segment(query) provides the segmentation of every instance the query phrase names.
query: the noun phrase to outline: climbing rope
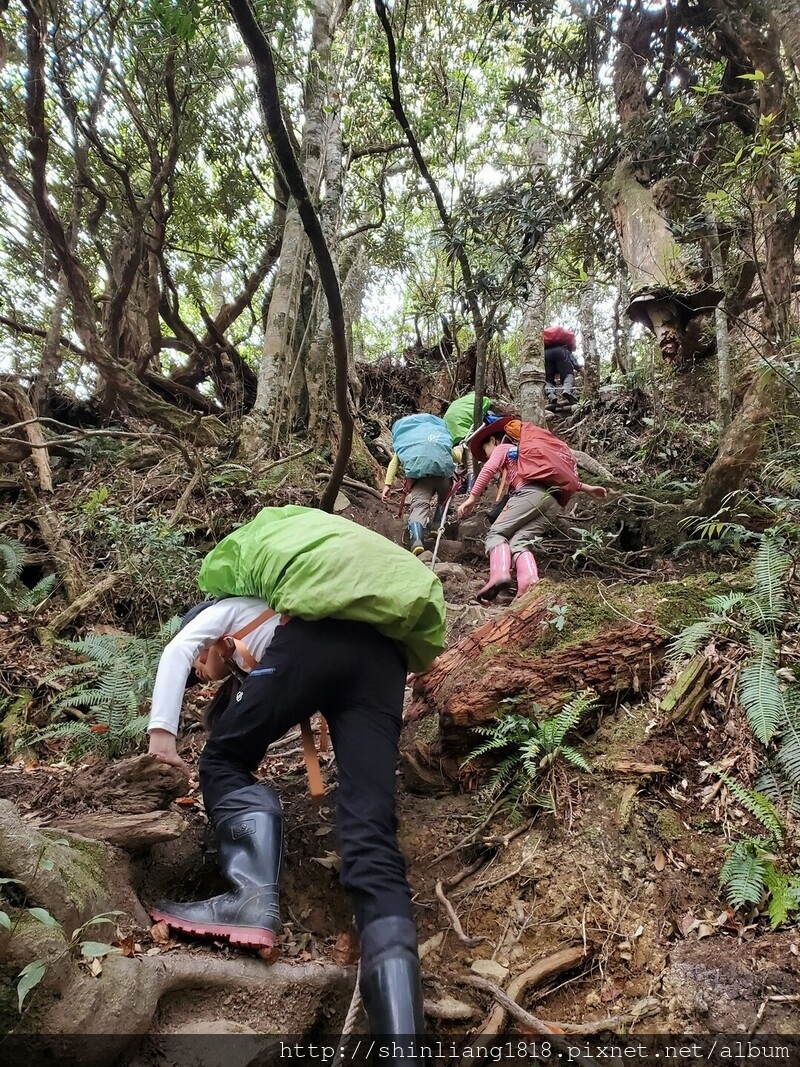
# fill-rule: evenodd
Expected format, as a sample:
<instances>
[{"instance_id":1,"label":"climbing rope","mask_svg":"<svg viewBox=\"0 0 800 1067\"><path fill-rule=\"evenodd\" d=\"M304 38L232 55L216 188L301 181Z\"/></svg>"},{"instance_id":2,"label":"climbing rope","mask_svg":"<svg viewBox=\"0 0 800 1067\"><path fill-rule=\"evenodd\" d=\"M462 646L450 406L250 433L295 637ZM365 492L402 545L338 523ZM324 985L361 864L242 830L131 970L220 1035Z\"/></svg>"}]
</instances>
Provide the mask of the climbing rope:
<instances>
[{"instance_id":1,"label":"climbing rope","mask_svg":"<svg viewBox=\"0 0 800 1067\"><path fill-rule=\"evenodd\" d=\"M338 1067L343 1060L348 1038L355 1026L361 1006L360 984L361 964L359 960L353 994L342 1029L341 1037L332 1061L332 1067Z\"/></svg>"}]
</instances>

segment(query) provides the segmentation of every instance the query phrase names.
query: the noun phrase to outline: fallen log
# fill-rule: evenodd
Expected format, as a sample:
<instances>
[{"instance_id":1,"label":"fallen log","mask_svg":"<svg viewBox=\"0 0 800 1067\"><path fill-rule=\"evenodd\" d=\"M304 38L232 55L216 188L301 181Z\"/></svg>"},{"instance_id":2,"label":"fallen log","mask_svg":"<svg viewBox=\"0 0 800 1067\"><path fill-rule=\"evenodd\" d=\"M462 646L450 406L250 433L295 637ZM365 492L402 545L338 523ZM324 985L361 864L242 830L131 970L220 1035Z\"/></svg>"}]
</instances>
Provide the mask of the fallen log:
<instances>
[{"instance_id":1,"label":"fallen log","mask_svg":"<svg viewBox=\"0 0 800 1067\"><path fill-rule=\"evenodd\" d=\"M147 813L131 814L106 813L81 815L71 818L57 818L50 826L88 839L104 841L130 852L143 851L159 843L177 838L186 830L187 824L177 811L152 811Z\"/></svg>"},{"instance_id":2,"label":"fallen log","mask_svg":"<svg viewBox=\"0 0 800 1067\"><path fill-rule=\"evenodd\" d=\"M427 751L451 777L454 763L475 744L474 728L494 721L504 702L517 713L544 716L555 713L576 693L590 689L601 704L613 707L630 695L648 691L663 673L667 641L684 622L694 618L704 594L681 583L605 586L590 580L580 580L558 588L546 582L499 617L492 618L445 651L431 671L414 679L411 702L405 716L409 723L435 712L438 716L439 735Z\"/></svg>"},{"instance_id":3,"label":"fallen log","mask_svg":"<svg viewBox=\"0 0 800 1067\"><path fill-rule=\"evenodd\" d=\"M140 814L168 808L177 797L186 795L189 791L188 776L180 769L157 761L154 757L144 754L105 764L101 764L76 772L61 790L63 800L120 815Z\"/></svg>"}]
</instances>

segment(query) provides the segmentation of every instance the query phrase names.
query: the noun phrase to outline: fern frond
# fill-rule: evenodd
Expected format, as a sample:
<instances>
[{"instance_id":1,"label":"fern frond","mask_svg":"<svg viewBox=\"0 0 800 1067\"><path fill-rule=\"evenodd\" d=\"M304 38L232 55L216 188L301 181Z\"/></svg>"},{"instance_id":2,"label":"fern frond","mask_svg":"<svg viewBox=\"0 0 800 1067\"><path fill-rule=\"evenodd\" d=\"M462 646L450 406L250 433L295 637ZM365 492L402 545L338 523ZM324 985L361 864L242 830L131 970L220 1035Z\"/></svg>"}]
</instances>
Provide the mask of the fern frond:
<instances>
[{"instance_id":1,"label":"fern frond","mask_svg":"<svg viewBox=\"0 0 800 1067\"><path fill-rule=\"evenodd\" d=\"M704 601L710 612L714 617L713 621L717 623L727 621L734 609L747 603L752 597L749 593L738 591L734 591L723 594L718 594Z\"/></svg>"},{"instance_id":2,"label":"fern frond","mask_svg":"<svg viewBox=\"0 0 800 1067\"><path fill-rule=\"evenodd\" d=\"M767 831L774 845L782 847L784 843L786 832L786 828L778 811L767 797L755 791L749 790L740 783L720 771L715 771L732 794L742 805L760 824Z\"/></svg>"},{"instance_id":3,"label":"fern frond","mask_svg":"<svg viewBox=\"0 0 800 1067\"><path fill-rule=\"evenodd\" d=\"M794 728L786 730L781 736L776 758L782 769L789 784L795 788L800 788L800 732Z\"/></svg>"},{"instance_id":4,"label":"fern frond","mask_svg":"<svg viewBox=\"0 0 800 1067\"><path fill-rule=\"evenodd\" d=\"M592 773L592 769L584 756L571 746L566 746L562 745L559 750L560 754L569 762L585 772Z\"/></svg>"},{"instance_id":5,"label":"fern frond","mask_svg":"<svg viewBox=\"0 0 800 1067\"><path fill-rule=\"evenodd\" d=\"M800 910L800 878L797 874L791 875L777 869L773 863L767 863L765 873L765 884L770 893L768 912L772 928L775 929L784 923L794 911Z\"/></svg>"},{"instance_id":6,"label":"fern frond","mask_svg":"<svg viewBox=\"0 0 800 1067\"><path fill-rule=\"evenodd\" d=\"M56 575L48 575L43 578L33 586L28 595L31 607L37 606L47 598L52 590L56 583Z\"/></svg>"},{"instance_id":7,"label":"fern frond","mask_svg":"<svg viewBox=\"0 0 800 1067\"><path fill-rule=\"evenodd\" d=\"M777 673L777 651L775 643L772 639L753 632L754 654L741 670L738 679L739 698L745 710L748 721L756 736L764 745L768 743L785 717L785 705Z\"/></svg>"},{"instance_id":8,"label":"fern frond","mask_svg":"<svg viewBox=\"0 0 800 1067\"><path fill-rule=\"evenodd\" d=\"M766 861L757 856L755 849L749 842L738 842L733 848L720 871L720 882L726 893L728 900L735 909L747 904L760 904L766 885Z\"/></svg>"},{"instance_id":9,"label":"fern frond","mask_svg":"<svg viewBox=\"0 0 800 1067\"><path fill-rule=\"evenodd\" d=\"M579 723L585 714L596 707L596 702L591 697L589 689L576 695L559 713L553 720L553 739L556 745L560 745L567 733Z\"/></svg>"},{"instance_id":10,"label":"fern frond","mask_svg":"<svg viewBox=\"0 0 800 1067\"><path fill-rule=\"evenodd\" d=\"M25 548L20 542L0 533L0 574L5 584L10 584L16 581L22 572L26 556Z\"/></svg>"},{"instance_id":11,"label":"fern frond","mask_svg":"<svg viewBox=\"0 0 800 1067\"><path fill-rule=\"evenodd\" d=\"M761 623L767 628L774 629L781 620L787 610L787 599L784 587L784 580L791 564L791 558L773 536L765 534L761 541L753 566L754 576L753 602Z\"/></svg>"},{"instance_id":12,"label":"fern frond","mask_svg":"<svg viewBox=\"0 0 800 1067\"><path fill-rule=\"evenodd\" d=\"M668 649L668 656L672 661L692 656L696 653L700 646L710 639L715 630L715 624L712 620L706 619L690 624L670 641Z\"/></svg>"}]
</instances>

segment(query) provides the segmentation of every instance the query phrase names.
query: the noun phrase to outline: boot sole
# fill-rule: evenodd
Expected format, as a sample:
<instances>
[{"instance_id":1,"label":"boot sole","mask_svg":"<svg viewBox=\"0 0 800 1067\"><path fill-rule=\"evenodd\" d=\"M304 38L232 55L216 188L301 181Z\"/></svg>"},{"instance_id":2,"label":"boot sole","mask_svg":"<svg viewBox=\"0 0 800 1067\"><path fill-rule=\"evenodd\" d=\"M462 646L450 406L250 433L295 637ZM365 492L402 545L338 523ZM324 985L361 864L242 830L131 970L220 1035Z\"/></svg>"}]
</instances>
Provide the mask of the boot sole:
<instances>
[{"instance_id":1,"label":"boot sole","mask_svg":"<svg viewBox=\"0 0 800 1067\"><path fill-rule=\"evenodd\" d=\"M198 924L174 917L164 912L154 909L149 912L151 916L156 922L162 921L172 928L182 932L228 939L231 944L254 947L272 947L275 941L275 933L270 930L242 927L230 926L222 924Z\"/></svg>"},{"instance_id":2,"label":"boot sole","mask_svg":"<svg viewBox=\"0 0 800 1067\"><path fill-rule=\"evenodd\" d=\"M501 582L487 590L482 590L476 594L476 599L480 602L489 602L494 601L501 591L511 588L513 582L509 581Z\"/></svg>"}]
</instances>

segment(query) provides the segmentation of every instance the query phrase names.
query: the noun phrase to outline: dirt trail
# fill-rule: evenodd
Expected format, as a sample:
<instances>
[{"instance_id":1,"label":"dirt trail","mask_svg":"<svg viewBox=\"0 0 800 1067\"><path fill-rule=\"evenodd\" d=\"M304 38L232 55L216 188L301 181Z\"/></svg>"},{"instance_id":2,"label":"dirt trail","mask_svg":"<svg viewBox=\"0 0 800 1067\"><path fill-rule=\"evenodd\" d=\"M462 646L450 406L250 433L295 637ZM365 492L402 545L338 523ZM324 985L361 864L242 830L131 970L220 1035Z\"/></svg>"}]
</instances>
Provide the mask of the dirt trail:
<instances>
[{"instance_id":1,"label":"dirt trail","mask_svg":"<svg viewBox=\"0 0 800 1067\"><path fill-rule=\"evenodd\" d=\"M539 1018L585 1024L611 1017L628 1033L796 1033L800 1027L800 944L797 930L770 932L761 917L735 915L723 904L717 879L721 860L720 813L704 801L703 763L724 750L736 721L709 718L682 728L656 726L651 704L624 703L591 722L582 733L581 750L597 768L592 774L564 772L558 780L558 811L515 827L499 816L487 822L481 795L462 794L418 756L436 724L426 719L405 731L398 786L401 842L408 861L420 932L428 1023L433 1033L467 1033L486 1024L495 1000L470 980L487 978L504 989L537 962L578 948L579 962L518 995L520 1006ZM286 807L287 845L283 884L285 926L277 970L256 960L273 995L253 996L252 974L235 972L244 955L226 946L179 941L127 919L122 924L137 960L187 958L195 979L165 990L144 1033L337 1032L342 1025L355 975L348 904L337 880L336 834L332 824L336 762L323 757L331 802L315 807L307 793L299 740L290 734L267 757L261 771L275 783ZM175 806L188 825L184 833L131 858L131 882L145 904L163 894L190 899L222 890L194 778L188 796ZM74 790L75 773L64 768L0 769L0 796L14 801L30 824L58 826L59 819L92 808L92 795ZM477 524L465 541L442 540L438 559L448 605L450 641L506 608L509 597L486 609L474 603L474 594L486 577ZM386 535L398 537L401 521L371 498L351 492L354 504L346 513ZM193 764L203 741L198 727L185 735L183 754ZM218 963L229 962L235 977L221 995ZM549 574L545 555L543 573L568 587L569 577ZM98 990L111 979L111 968L96 981Z\"/></svg>"}]
</instances>

